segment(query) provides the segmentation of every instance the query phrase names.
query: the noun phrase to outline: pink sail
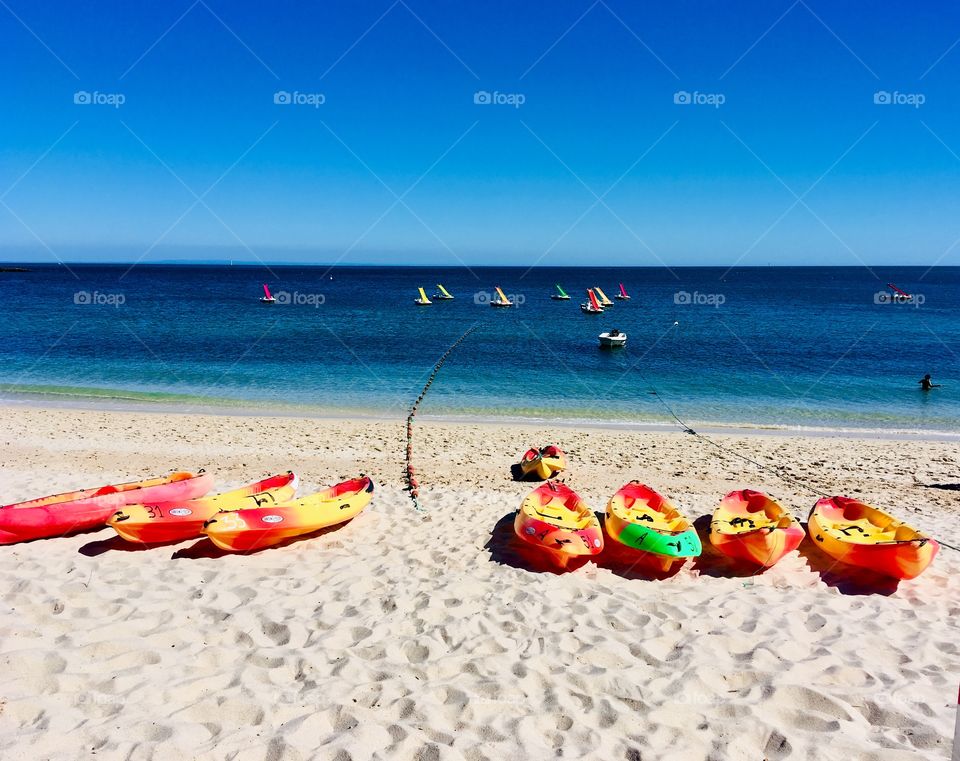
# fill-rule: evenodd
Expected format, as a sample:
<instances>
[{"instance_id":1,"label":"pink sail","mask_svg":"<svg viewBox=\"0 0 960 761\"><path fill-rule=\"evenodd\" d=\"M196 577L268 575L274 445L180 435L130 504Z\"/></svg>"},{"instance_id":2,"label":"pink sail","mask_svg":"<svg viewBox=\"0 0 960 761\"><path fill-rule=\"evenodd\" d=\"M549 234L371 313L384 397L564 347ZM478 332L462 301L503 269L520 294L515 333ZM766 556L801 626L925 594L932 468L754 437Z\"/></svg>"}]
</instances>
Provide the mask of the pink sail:
<instances>
[{"instance_id":1,"label":"pink sail","mask_svg":"<svg viewBox=\"0 0 960 761\"><path fill-rule=\"evenodd\" d=\"M266 299L273 299L268 287L267 284L263 284L263 287Z\"/></svg>"},{"instance_id":2,"label":"pink sail","mask_svg":"<svg viewBox=\"0 0 960 761\"><path fill-rule=\"evenodd\" d=\"M622 283L619 284L620 292L621 296L625 298L629 298L629 297Z\"/></svg>"}]
</instances>

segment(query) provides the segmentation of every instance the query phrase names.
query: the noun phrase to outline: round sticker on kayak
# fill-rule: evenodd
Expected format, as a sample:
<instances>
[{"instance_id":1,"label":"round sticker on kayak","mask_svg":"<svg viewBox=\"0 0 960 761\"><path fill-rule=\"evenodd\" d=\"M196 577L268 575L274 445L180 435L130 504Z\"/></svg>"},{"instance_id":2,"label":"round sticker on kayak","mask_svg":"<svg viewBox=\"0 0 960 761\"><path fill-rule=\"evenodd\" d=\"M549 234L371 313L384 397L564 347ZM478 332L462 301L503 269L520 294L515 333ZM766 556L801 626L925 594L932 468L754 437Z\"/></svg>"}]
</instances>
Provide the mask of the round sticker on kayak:
<instances>
[{"instance_id":1,"label":"round sticker on kayak","mask_svg":"<svg viewBox=\"0 0 960 761\"><path fill-rule=\"evenodd\" d=\"M593 546L599 548L601 545L601 541L598 537L593 540Z\"/></svg>"},{"instance_id":2,"label":"round sticker on kayak","mask_svg":"<svg viewBox=\"0 0 960 761\"><path fill-rule=\"evenodd\" d=\"M527 526L524 530L526 534L531 535L535 534L535 528L531 526Z\"/></svg>"},{"instance_id":3,"label":"round sticker on kayak","mask_svg":"<svg viewBox=\"0 0 960 761\"><path fill-rule=\"evenodd\" d=\"M168 511L171 516L181 517L186 516L193 514L191 509L185 508L174 508Z\"/></svg>"},{"instance_id":4,"label":"round sticker on kayak","mask_svg":"<svg viewBox=\"0 0 960 761\"><path fill-rule=\"evenodd\" d=\"M267 515L262 517L262 521L266 523L280 523L284 518L280 515Z\"/></svg>"}]
</instances>

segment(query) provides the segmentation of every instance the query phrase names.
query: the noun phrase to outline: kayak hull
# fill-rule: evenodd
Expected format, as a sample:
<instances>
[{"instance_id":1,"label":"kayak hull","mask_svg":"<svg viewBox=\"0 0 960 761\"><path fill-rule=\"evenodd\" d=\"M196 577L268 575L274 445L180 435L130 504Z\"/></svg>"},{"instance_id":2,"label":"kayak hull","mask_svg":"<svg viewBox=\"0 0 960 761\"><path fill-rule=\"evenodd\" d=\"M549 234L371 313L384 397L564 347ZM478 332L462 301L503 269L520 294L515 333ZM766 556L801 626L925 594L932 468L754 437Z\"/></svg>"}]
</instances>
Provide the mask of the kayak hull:
<instances>
[{"instance_id":1,"label":"kayak hull","mask_svg":"<svg viewBox=\"0 0 960 761\"><path fill-rule=\"evenodd\" d=\"M270 507L222 511L206 522L203 531L215 545L224 550L234 552L248 552L278 544L288 539L307 534L351 520L370 503L374 490L373 480L366 476L340 483L314 495Z\"/></svg>"},{"instance_id":2,"label":"kayak hull","mask_svg":"<svg viewBox=\"0 0 960 761\"><path fill-rule=\"evenodd\" d=\"M8 544L35 539L61 536L105 525L112 514L126 505L142 502L154 503L194 499L205 495L214 486L211 474L178 472L165 477L62 494L0 507L0 544Z\"/></svg>"},{"instance_id":3,"label":"kayak hull","mask_svg":"<svg viewBox=\"0 0 960 761\"><path fill-rule=\"evenodd\" d=\"M797 549L804 536L804 531L799 522L774 500L761 493L749 489L732 492L725 497L715 511L711 521L710 542L717 550L730 558L765 567L771 567L785 555Z\"/></svg>"},{"instance_id":4,"label":"kayak hull","mask_svg":"<svg viewBox=\"0 0 960 761\"><path fill-rule=\"evenodd\" d=\"M172 502L150 505L141 504L124 507L111 516L108 523L120 537L128 541L143 544L161 544L184 540L202 535L204 523L221 510L232 510L270 506L288 501L293 498L299 483L298 478L293 472L274 476L232 491L192 500Z\"/></svg>"},{"instance_id":5,"label":"kayak hull","mask_svg":"<svg viewBox=\"0 0 960 761\"><path fill-rule=\"evenodd\" d=\"M669 571L675 563L682 562L687 558L699 556L702 551L702 544L694 527L670 502L649 487L635 481L625 485L608 501L604 525L609 536L615 540L645 555L663 570Z\"/></svg>"},{"instance_id":6,"label":"kayak hull","mask_svg":"<svg viewBox=\"0 0 960 761\"><path fill-rule=\"evenodd\" d=\"M884 511L850 498L836 496L819 500L812 509L808 521L808 532L815 544L829 556L842 563L867 569L875 573L901 580L915 579L930 565L939 550L939 544L932 538L907 525L900 522Z\"/></svg>"},{"instance_id":7,"label":"kayak hull","mask_svg":"<svg viewBox=\"0 0 960 761\"><path fill-rule=\"evenodd\" d=\"M600 524L592 510L574 491L562 483L548 482L534 489L523 501L514 521L515 532L522 541L547 553L558 565L563 566L573 557L598 555L603 549L603 536Z\"/></svg>"}]
</instances>

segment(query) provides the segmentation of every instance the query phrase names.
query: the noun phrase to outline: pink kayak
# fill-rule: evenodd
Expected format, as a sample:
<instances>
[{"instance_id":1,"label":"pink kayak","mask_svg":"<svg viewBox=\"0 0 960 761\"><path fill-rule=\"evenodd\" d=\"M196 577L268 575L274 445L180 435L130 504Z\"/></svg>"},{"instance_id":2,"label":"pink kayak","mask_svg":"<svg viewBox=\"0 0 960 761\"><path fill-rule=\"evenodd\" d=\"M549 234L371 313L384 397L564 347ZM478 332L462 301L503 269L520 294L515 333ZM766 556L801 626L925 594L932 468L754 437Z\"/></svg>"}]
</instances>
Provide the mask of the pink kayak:
<instances>
[{"instance_id":1,"label":"pink kayak","mask_svg":"<svg viewBox=\"0 0 960 761\"><path fill-rule=\"evenodd\" d=\"M205 495L213 486L213 476L201 472L197 474L186 472L176 472L164 477L65 493L0 507L0 544L9 544L33 539L60 536L106 524L111 515L126 505L141 503L158 503L192 499Z\"/></svg>"}]
</instances>

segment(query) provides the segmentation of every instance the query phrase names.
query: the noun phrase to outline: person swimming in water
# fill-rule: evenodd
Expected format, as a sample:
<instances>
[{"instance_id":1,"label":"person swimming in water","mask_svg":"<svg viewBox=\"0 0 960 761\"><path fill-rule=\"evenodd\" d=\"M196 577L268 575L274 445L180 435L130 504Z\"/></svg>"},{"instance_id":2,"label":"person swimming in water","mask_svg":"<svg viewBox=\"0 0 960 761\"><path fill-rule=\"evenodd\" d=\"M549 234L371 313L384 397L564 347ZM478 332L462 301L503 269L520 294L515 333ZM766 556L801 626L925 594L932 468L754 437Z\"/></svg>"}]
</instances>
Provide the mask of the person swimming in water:
<instances>
[{"instance_id":1,"label":"person swimming in water","mask_svg":"<svg viewBox=\"0 0 960 761\"><path fill-rule=\"evenodd\" d=\"M931 380L931 376L928 372L918 383L921 385L921 390L925 391L929 391L933 388L937 388L941 387L941 384L933 384Z\"/></svg>"}]
</instances>

